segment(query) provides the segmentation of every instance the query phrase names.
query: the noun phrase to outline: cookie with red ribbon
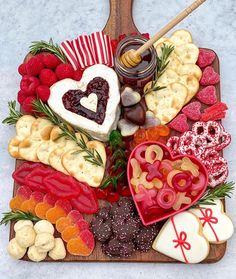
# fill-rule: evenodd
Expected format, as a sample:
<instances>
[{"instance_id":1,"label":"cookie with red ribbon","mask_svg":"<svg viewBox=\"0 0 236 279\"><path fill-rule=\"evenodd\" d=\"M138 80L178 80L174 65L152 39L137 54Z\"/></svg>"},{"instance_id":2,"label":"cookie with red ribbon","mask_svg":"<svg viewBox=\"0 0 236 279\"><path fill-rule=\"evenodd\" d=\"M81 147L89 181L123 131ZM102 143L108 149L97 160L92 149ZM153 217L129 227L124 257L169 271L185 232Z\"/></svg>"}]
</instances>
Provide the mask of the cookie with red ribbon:
<instances>
[{"instance_id":1,"label":"cookie with red ribbon","mask_svg":"<svg viewBox=\"0 0 236 279\"><path fill-rule=\"evenodd\" d=\"M188 211L184 211L170 218L164 225L154 241L152 245L153 249L167 256L182 262L189 263L198 263L204 260L208 256L209 252L209 243L205 237L202 232L202 227L201 223L197 217L193 214Z\"/></svg>"},{"instance_id":2,"label":"cookie with red ribbon","mask_svg":"<svg viewBox=\"0 0 236 279\"><path fill-rule=\"evenodd\" d=\"M226 241L233 235L234 229L232 221L228 215L224 212L224 207L221 201L220 200L216 200L215 202L214 200L215 205L202 206L198 208L195 208L188 210L197 216L202 224L203 228L203 233L210 243L218 244L222 243Z\"/></svg>"}]
</instances>

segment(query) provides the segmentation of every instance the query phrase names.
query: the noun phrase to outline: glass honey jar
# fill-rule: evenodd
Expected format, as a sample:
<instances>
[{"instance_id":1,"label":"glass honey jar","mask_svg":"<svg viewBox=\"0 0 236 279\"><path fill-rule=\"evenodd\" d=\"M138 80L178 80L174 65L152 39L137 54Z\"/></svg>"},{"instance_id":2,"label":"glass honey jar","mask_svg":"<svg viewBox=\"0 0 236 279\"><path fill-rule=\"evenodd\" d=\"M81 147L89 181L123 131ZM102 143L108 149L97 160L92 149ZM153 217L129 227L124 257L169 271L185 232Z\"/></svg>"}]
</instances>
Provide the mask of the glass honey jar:
<instances>
[{"instance_id":1,"label":"glass honey jar","mask_svg":"<svg viewBox=\"0 0 236 279\"><path fill-rule=\"evenodd\" d=\"M120 57L126 52L132 49L136 50L148 40L146 38L139 35L132 35L134 36L129 36L120 41L117 47L115 56L114 67L117 74L121 83L130 85L136 87L143 88L147 82L151 81L156 70L157 56L155 48L152 46L141 55L142 60L138 65L132 68L128 68L120 61Z\"/></svg>"}]
</instances>

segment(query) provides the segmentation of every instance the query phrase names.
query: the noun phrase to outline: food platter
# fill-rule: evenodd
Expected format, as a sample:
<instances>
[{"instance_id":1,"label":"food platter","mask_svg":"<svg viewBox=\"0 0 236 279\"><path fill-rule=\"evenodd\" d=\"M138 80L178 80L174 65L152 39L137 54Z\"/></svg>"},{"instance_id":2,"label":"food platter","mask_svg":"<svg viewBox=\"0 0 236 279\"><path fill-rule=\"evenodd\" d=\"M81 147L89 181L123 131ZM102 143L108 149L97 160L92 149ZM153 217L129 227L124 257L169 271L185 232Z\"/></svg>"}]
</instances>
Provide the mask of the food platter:
<instances>
[{"instance_id":1,"label":"food platter","mask_svg":"<svg viewBox=\"0 0 236 279\"><path fill-rule=\"evenodd\" d=\"M229 236L224 239L223 237L222 240L218 238L213 228L212 230L216 236L216 241L209 241L208 236L206 234L203 234L203 228L205 223L201 223L200 221L195 221L198 220L196 216L197 213L195 212L189 212L186 213L185 207L182 206L181 203L178 209L175 209L179 213L176 215L176 212L170 211L169 219L163 227L163 223L167 219L167 217L160 218L159 220L161 223L158 222L157 225L152 225L155 226L154 232L156 231L160 234L156 237L156 240L153 242L153 249L147 249L147 252L135 251L124 257L122 255L118 257L111 256L112 252L103 253L105 248L108 249L108 244L101 244L100 241L96 241L95 245L92 246L91 251L87 252L88 246L90 250L90 243L89 244L86 241L91 237L94 238L94 236L89 235L91 234L89 224L91 222L91 226L96 239L96 237L99 238L101 236L97 230L95 219L94 219L94 214L90 214L98 211L98 209L95 210L86 215L86 212L81 211L81 213L84 213L82 218L84 223L85 229L82 230L80 227L81 231L85 230L87 234L87 231L89 231L88 235L86 234L85 238L83 240L82 235L81 238L83 243L77 242L77 247L75 245L72 248L70 247L69 249L67 244L68 251L63 258L56 258L57 261L63 261L63 262L156 262L156 263L176 263L176 262L182 261L182 262L188 263L188 261L185 255L184 250L182 249L191 250L191 247L194 249L194 243L192 241L191 246L190 243L186 242L187 235L185 231L183 231L178 235L178 232L176 231L176 226L178 220L176 216L187 214L186 221L188 219L193 223L192 226L199 226L199 230L201 233L199 233L201 239L199 240L202 248L206 250L206 256L203 255L199 251L195 253L199 254L199 260L193 256L192 263L196 262L202 262L202 263L214 263L218 261L223 257L226 251L226 241L231 235L232 228L231 228L232 224L231 223L228 225L229 221L227 220L227 224L229 233ZM77 85L75 81L72 82L65 78L57 82L52 83L53 85L50 87L50 96L48 100L48 103L51 109L55 112L55 115L58 115L72 125L73 123L80 123L79 127L76 128L79 133L83 133L79 135L79 141L77 137L76 139L81 144L81 142L84 143L85 147L88 156L91 156L88 159L93 161L91 171L88 171L87 176L84 175L82 170L82 174L81 173L79 175L74 173L75 167L75 163L81 162L81 158L80 161L70 161L70 158L73 157L75 154L81 154L81 151L78 151L78 149L70 149L74 151L68 154L67 158L64 160L64 155L63 160L64 160L62 166L60 166L61 175L55 176L54 177L50 170L46 169L43 170L49 174L45 173L45 175L50 177L51 174L51 180L53 180L54 182L51 183L50 180L47 185L50 185L46 187L57 187L55 183L55 179L59 179L62 183L63 186L63 180L65 178L65 174L63 172L67 174L67 170L70 175L70 180L72 175L80 184L80 180L87 185L91 185L92 187L98 187L101 184L104 173L101 175L101 178L99 177L99 172L100 172L99 167L100 167L99 163L103 162L104 158L106 158L106 155L103 156L103 149L105 148L99 145L99 140L107 141L109 137L109 134L111 134L111 127L114 127L114 123L118 121L116 119L110 120L109 123L107 122L107 127L109 126L109 129L104 132L104 130L96 130L96 126L91 125L88 127L87 124L83 126L83 117L74 117L74 119L68 114L68 111L72 111L71 104L72 103L70 99L67 100L64 98L65 95L69 93L72 94L73 92L69 92L79 90L80 94L84 94L82 91L84 91L83 86L77 88ZM160 142L158 146L158 142L154 138L155 141L148 139L148 142L136 142L134 146L130 147L129 142L135 141L135 135L134 135L134 141L132 137L133 135L127 134L127 138L125 133L128 132L125 130L124 132L122 125L118 126L120 128L122 137L126 138L125 143L126 146L129 146L128 150L131 150L127 153L130 155L129 159L127 158L128 161L128 173L129 173L129 168L131 169L131 174L129 178L129 174L128 174L128 181L130 186L130 190L132 194L132 198L130 194L128 199L132 200L133 197L138 213L137 213L135 208L135 216L131 217L135 219L137 217L139 220L138 222L141 222L139 218L141 218L143 224L141 226L143 230L146 225L151 225L156 222L151 219L151 221L148 219L148 221L145 221L145 216L142 216L142 206L139 205L140 202L137 197L140 192L145 191L150 187L145 190L146 186L141 188L140 184L134 186L132 179L137 177L132 177L132 173L134 173L135 167L132 165L132 156L134 156L133 159L137 161L136 155L131 154L137 154L134 152L138 150L140 147L145 146L145 149L147 153L148 145L150 145L152 148L154 145L157 145L156 149L158 147L160 152L160 148L162 153L164 154L161 158L163 157L163 159L160 159L160 162L164 161L168 161L167 165L173 161L173 163L178 161L177 159L174 161L174 157L169 157L167 153L173 154L171 156L174 154L175 151L178 149L179 153L176 154L181 162L181 160L185 160L186 163L188 159L188 164L190 162L190 165L192 165L193 169L196 170L198 174L196 179L199 179L200 176L205 176L205 185L201 191L196 188L197 190L192 190L191 194L189 194L191 198L190 198L191 204L190 202L187 204L188 206L186 206L187 209L190 207L190 205L194 206L195 204L204 197L204 194L207 186L206 181L208 179L208 172L211 171L211 168L208 169L209 166L201 163L201 158L196 155L195 159L195 153L186 153L179 152L181 145L178 146L176 150L174 149L174 146L171 145L171 143L168 145L168 141L172 138L174 139L178 138L178 143L181 139L182 136L184 138L184 133L188 133L190 129L190 133L193 138L198 138L198 135L194 135L191 129L192 124L194 127L196 120L189 120L195 114L192 112L193 109L190 107L190 117L188 116L188 121L186 116L188 112L185 113L183 109L181 114L181 109L179 109L177 114L177 119L178 119L178 115L184 117L186 120L183 125L185 125L185 130L181 130L182 128L178 131L179 128L178 121L177 124L174 123L174 120L171 122L172 119L176 119L176 113L170 120L163 120L162 125L160 123L156 125L165 126L169 122L168 126L170 130L170 134L168 133L168 136L160 136L159 141ZM97 35L91 35L92 40L94 39L95 43L97 39L99 41L101 38L104 38L105 45L111 39L115 41L120 36L124 39L123 34L130 35L131 34L140 34L134 23L132 15L132 5L134 1L128 0L129 1L121 0L122 1L110 0L110 16L104 28L103 31L105 35L101 35L102 33L97 33ZM109 69L107 69L109 67L105 66L104 71L105 73L103 77L103 68L100 65L97 65L99 67L96 69L96 65L94 67L93 64L96 64L96 63L93 63L91 65L87 65L81 80L86 84L87 83L89 88L90 80L92 80L96 85L95 86L101 86L103 88L107 86L106 83L103 82L107 80L110 87L113 87L113 93L115 96L116 86L112 79L114 80L114 78L111 78L112 75ZM161 243L158 243L160 236L164 234L164 229L167 230L168 226L172 224L174 228L177 240L173 240L173 242L178 242L174 248L178 248L178 246L181 246L180 256L179 255L176 256L174 252L166 251L164 246L164 250L158 250L161 249L161 243L163 243L163 239ZM100 119L102 114L99 116L96 110L96 107L98 107L98 103L100 99L105 97L99 97L99 93L94 94L93 90L98 90L97 93L100 89L97 89L97 87L93 87L93 89L89 93L85 92L85 96L82 98L80 97L79 101L82 106L82 100L84 98L87 99L84 106L85 108L90 110L90 118L88 116L89 122L92 118L91 115L94 117L95 121L101 121L102 124L106 118ZM89 59L86 57L86 55L82 54L81 57L84 55L85 60L81 62L79 59L78 61L73 60L73 53L70 51L70 49L67 47L70 46L69 41L66 41L61 44L61 48L64 51L64 54L59 53L60 56L66 54L67 58L74 67L77 62L81 66L81 63L90 63L89 59L94 59L89 56ZM16 172L15 172L15 177L13 173L13 176L15 179L14 188L13 188L13 197L14 197L10 203L10 207L14 211L14 208L19 209L16 207L11 206L11 202L14 201L14 198L16 198L18 194L19 188L21 188L24 183L22 182L22 175L18 181L21 181L21 183L17 183L17 179L18 179L16 174L19 167L24 166L25 161L18 159L16 160ZM214 51L206 48L199 48L202 53L211 53L214 57L210 66L214 74L217 75L217 79L220 73L219 59L217 55ZM117 200L112 200L112 198L107 201L99 199L97 190L96 195L98 200L99 199L98 208L103 208L103 207L111 206L111 211L113 206L116 206ZM207 83L205 85L214 84L216 99L214 103L221 105L221 102L220 82L218 81L214 83ZM218 144L219 146L224 144L225 139L228 140L228 143L224 147L227 146L230 142L230 136L223 130L223 127L221 126L220 121L214 125L218 125L217 128L222 129L222 135L224 133L221 140L218 140ZM148 103L148 98L146 96L149 89L151 93L150 95L153 94L154 90L153 84L151 86L151 89L148 88L143 90L146 101L147 104L143 106L143 101L140 101L141 106L144 111L144 106L148 106L148 109L153 106ZM12 221L10 226L10 235L9 240L14 239L14 241L17 234L16 228L14 226L16 222ZM209 120L211 120L211 116L209 116L210 112L207 111L208 105L205 105L204 102L201 102L201 115L205 114L204 116L209 117ZM61 103L57 100L59 95L59 90L62 97L63 103L63 111L65 106L67 112L63 114L60 114L61 112L58 108L61 106ZM110 115L110 112L113 113L113 106L109 104L109 100L105 102L105 107L107 111L104 108L105 112L104 115L108 114L108 111ZM73 206L68 208L73 211L72 208L79 211L77 206L82 206L77 204L73 205L73 199L75 200L74 196L69 196L68 192L66 198L69 197L68 199ZM97 64L105 64L110 67L112 66L108 64L110 63L109 55L105 53L105 56L100 59L105 59L105 62L97 62ZM144 170L146 169L146 164L154 164L155 160L153 158L153 153L150 153L150 159L152 161L147 161L145 154L145 159ZM196 104L197 103L199 104L200 97L198 98L191 96L191 100L189 104ZM45 257L43 256L43 261L53 262L55 259L52 259L52 257L49 257L46 252ZM115 236L115 241L118 234L118 237L120 237L117 232L119 230L116 228L117 231L115 232L114 226L119 226L119 223L112 225L112 229ZM129 113L127 109L127 113L125 108L122 109L122 115L125 115L126 122L129 116L128 113ZM166 85L169 91L169 84L160 84L160 88L158 90L166 90ZM222 156L220 158L223 158L223 151L222 151L223 148L220 148L217 150L217 156ZM91 146L95 146L95 155L92 153L92 156L90 151L93 150L93 147L90 147L91 149L89 149L86 147L91 142ZM64 126L62 128L63 133L65 130L67 133L70 134L70 127ZM139 131L139 126L141 126L142 129L146 129L142 127L143 124L140 125L135 123L136 126L133 134L136 134L137 129ZM85 194L86 190L81 190L84 187L78 184L79 187L83 187L79 190L77 195L83 195L81 191ZM20 259L28 261L31 259L32 260L32 255L30 259L26 254ZM57 118L54 117L52 122L54 124L54 129L57 124L54 123L60 123ZM174 180L174 177L179 174L180 172L177 166L175 170L174 177L170 178ZM83 253L80 255L81 251L78 252L77 249L78 245L82 250L85 249L86 253L83 255ZM191 179L192 183L195 185L200 182L192 182L195 181L194 179L195 175L192 173ZM54 237L60 238L61 235L59 231L55 231ZM214 181L211 181L212 185L215 185L211 187L214 187L222 183L223 186L227 183L223 184L224 181L219 180L221 182L217 184L213 184ZM186 173L180 177L185 177L191 175L189 174L189 169L186 169ZM50 220L54 220L47 217L46 219L51 222L52 224L56 224L57 229L57 220L53 221L52 222ZM89 101L88 99L92 94L96 95L96 98ZM71 183L71 191L76 191L73 187L74 185L71 179L69 184ZM24 155L20 157L24 158L32 158L25 152ZM120 113L118 109L114 115L115 119ZM205 86L200 85L200 88L197 90L198 92L205 88ZM177 190L177 195L180 194L181 197L181 193L184 192L182 189L179 190L179 194ZM77 241L78 235L73 238L68 240L68 245L70 240L76 239ZM217 120L223 119L225 115L225 112L222 112L224 115L223 117L221 113L221 118L219 118ZM59 137L58 137L60 141L60 136L62 139L65 138L65 135L62 136L58 133ZM93 137L94 135L97 140L90 139L90 134ZM120 89L122 90L122 95L126 90L126 87ZM162 120L162 114L159 111L157 113ZM90 40L89 36L80 40ZM115 102L117 101L115 97L112 102L114 107ZM185 234L185 239L181 242L181 237ZM39 162L36 160L27 159L27 161ZM97 104L95 105L95 112L93 116L94 102ZM165 75L165 66L163 72L160 77ZM169 41L164 39L164 49L166 45L165 45L165 40L166 40L167 45ZM211 219L208 218L204 220L209 220L204 222L211 222ZM103 111L102 104L101 109L99 109L100 114ZM67 218L67 215L62 215L61 218ZM222 214L226 216L226 215L221 207ZM207 120L203 120L201 123L205 122L211 122ZM178 186L181 186L180 188L183 186L184 188L186 186L180 185L174 186L174 188ZM201 206L199 210L202 212L204 210L204 207L201 209ZM96 215L96 218L102 218L99 216L99 213ZM97 176L93 172L99 171ZM119 240L119 245L122 245L122 241ZM132 248L127 244L127 249ZM158 43L156 49L158 55ZM85 135L86 140L84 141L83 135ZM171 70L167 70L169 74L171 73ZM183 103L181 108L185 105L190 106ZM137 243L135 241L135 238L131 242ZM182 219L181 218L179 226L181 225ZM160 45L163 44L162 41L159 42ZM163 52L163 47L159 49ZM45 194L45 189L43 190L43 195ZM42 197L40 197L40 200L42 204ZM86 243L85 248L81 248ZM55 204L53 208L56 207L55 201L53 205ZM105 49L108 50L108 44ZM44 157L43 160L39 160L44 163ZM148 180L145 180L148 186ZM171 183L167 184L173 187ZM225 205L225 200L223 199L223 203ZM207 218L206 215L203 215L204 218ZM27 151L27 146L22 148L22 149L26 148ZM218 181L217 179L221 179L217 177L215 180ZM184 178L180 179L181 183ZM98 61L100 57L98 53ZM104 88L103 95L106 90ZM205 124L201 124L203 128ZM230 192L232 188L229 189L228 192ZM214 217L217 220L216 223L218 223L218 219ZM85 47L85 49L88 48L88 45ZM97 76L99 76L100 79L98 80ZM114 214L109 211L109 214ZM204 219L199 217L199 220ZM66 242L66 240L63 238L63 233L62 238ZM155 245L160 248L155 248ZM174 253L174 256L169 256ZM67 88L68 85L68 89L64 89L64 87ZM132 116L136 122L135 117ZM198 116L198 120L200 119L200 116ZM38 167L36 162L36 169ZM187 177L185 183L187 184ZM185 220L183 216L183 223ZM133 153L130 152L134 149ZM184 30L183 32L189 32ZM78 41L78 44L80 44L80 41ZM194 80L196 80L196 77L194 77ZM187 96L187 92L184 98ZM51 128L50 134L53 128ZM199 131L196 129L196 133ZM86 129L86 133L83 134ZM93 167L93 165L96 165L96 167ZM59 169L57 168L57 174ZM71 170L71 172L68 171L68 169ZM159 189L158 186L154 186ZM221 196L221 200L224 196ZM212 212L213 209L209 209ZM45 218L39 218L39 219L45 219ZM190 259L192 255L189 255ZM188 90L189 95L190 89ZM181 90L179 91L182 95ZM32 48L31 48L31 53L32 53ZM57 95L54 94L55 91ZM41 111L41 113L46 111ZM137 121L142 121L139 119ZM185 146L183 148L188 148ZM78 157L83 155L78 155ZM26 181L25 184L28 185ZM163 187L163 182L161 187ZM91 206L93 206L91 201ZM219 229L221 234L221 229ZM164 240L164 242L169 240ZM121 82L121 79L118 73ZM91 86L94 86L92 83ZM38 96L41 95L38 93ZM131 126L133 129L134 126ZM225 162L224 159L222 162ZM227 165L227 162L224 164ZM54 168L56 167L53 164ZM184 172L184 169L181 170ZM108 186L111 182L108 183ZM191 218L194 219L191 221ZM95 36L95 40L93 36ZM177 45L177 49L179 46ZM182 55L180 51L180 55ZM181 79L181 77L177 77ZM53 97L54 95L57 97ZM122 100L124 105L124 101ZM210 133L210 131L206 131ZM120 146L118 145L118 149ZM12 155L10 150L10 154ZM212 153L210 152L210 156ZM158 157L159 155L156 153ZM48 161L46 161L48 165ZM28 167L31 168L30 165ZM122 194L122 196L126 196ZM33 212L37 212L33 210ZM137 215L139 213L139 217ZM36 213L37 217L39 217ZM120 232L122 236L122 232ZM217 244L213 244L217 242ZM165 202L164 198L163 201ZM26 59L27 61L30 61ZM92 72L92 74L89 73ZM144 83L147 84L147 82ZM135 93L135 91L132 92ZM193 95L195 95L196 92ZM189 101L186 101L188 103ZM84 116L84 114L81 115ZM58 125L61 128L59 124ZM121 149L124 147L121 147ZM104 152L107 152L107 150ZM212 160L211 157L209 157ZM34 169L31 169L31 171ZM135 187L138 187L135 189ZM90 197L93 197L90 195ZM114 216L112 218L115 218ZM174 220L176 223L174 223Z\"/></svg>"}]
</instances>

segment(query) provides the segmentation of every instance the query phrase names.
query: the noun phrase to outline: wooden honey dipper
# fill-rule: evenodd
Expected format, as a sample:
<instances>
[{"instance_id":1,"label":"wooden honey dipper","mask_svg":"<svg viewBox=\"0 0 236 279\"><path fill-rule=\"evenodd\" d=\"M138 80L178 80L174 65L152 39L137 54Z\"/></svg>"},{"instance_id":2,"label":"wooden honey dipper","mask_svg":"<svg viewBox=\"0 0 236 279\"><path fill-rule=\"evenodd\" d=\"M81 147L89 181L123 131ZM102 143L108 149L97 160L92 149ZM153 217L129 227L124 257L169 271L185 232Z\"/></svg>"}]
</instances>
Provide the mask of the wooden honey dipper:
<instances>
[{"instance_id":1,"label":"wooden honey dipper","mask_svg":"<svg viewBox=\"0 0 236 279\"><path fill-rule=\"evenodd\" d=\"M121 62L128 68L131 68L136 66L141 62L142 58L141 59L141 54L150 47L158 40L174 27L185 18L207 0L196 0L173 19L158 32L150 39L144 44L136 50L132 49L124 53L120 58Z\"/></svg>"}]
</instances>

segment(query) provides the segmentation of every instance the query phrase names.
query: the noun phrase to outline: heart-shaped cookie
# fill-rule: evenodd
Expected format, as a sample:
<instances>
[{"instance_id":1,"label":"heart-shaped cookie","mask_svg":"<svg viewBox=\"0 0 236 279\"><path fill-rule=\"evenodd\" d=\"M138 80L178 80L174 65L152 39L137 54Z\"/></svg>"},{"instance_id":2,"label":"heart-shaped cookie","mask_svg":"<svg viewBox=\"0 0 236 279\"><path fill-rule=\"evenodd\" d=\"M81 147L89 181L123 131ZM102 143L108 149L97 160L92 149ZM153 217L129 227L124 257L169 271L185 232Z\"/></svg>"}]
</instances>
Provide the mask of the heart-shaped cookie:
<instances>
[{"instance_id":1,"label":"heart-shaped cookie","mask_svg":"<svg viewBox=\"0 0 236 279\"><path fill-rule=\"evenodd\" d=\"M154 241L153 246L152 244L153 249L163 254L182 262L189 263L198 263L204 260L208 256L209 252L209 243L202 233L202 228L201 224L194 214L187 212L182 212L170 218L164 225Z\"/></svg>"},{"instance_id":2,"label":"heart-shaped cookie","mask_svg":"<svg viewBox=\"0 0 236 279\"><path fill-rule=\"evenodd\" d=\"M190 209L190 213L191 212L197 216L201 222L203 227L203 233L210 243L215 243L217 244L222 243L228 240L232 235L234 231L233 223L226 213L224 212L224 208L222 203L220 200L216 200L214 201L215 205L202 206L199 208L194 208Z\"/></svg>"},{"instance_id":3,"label":"heart-shaped cookie","mask_svg":"<svg viewBox=\"0 0 236 279\"><path fill-rule=\"evenodd\" d=\"M107 141L110 131L116 128L120 113L119 104L120 100L119 83L117 76L114 70L104 65L97 64L86 69L83 74L82 79L78 82L71 79L66 79L56 82L50 89L51 93L48 102L51 109L57 114L73 126L82 128L88 131L93 137L103 141Z\"/></svg>"},{"instance_id":4,"label":"heart-shaped cookie","mask_svg":"<svg viewBox=\"0 0 236 279\"><path fill-rule=\"evenodd\" d=\"M208 183L208 174L206 168L196 157L188 155L181 155L173 156L167 146L158 142L149 141L141 144L135 147L129 158L127 173L130 190L140 217L144 225L149 225L168 218L177 214L178 213L187 209L197 202L197 201L204 193ZM149 190L154 189L157 193L152 207L146 206L138 200L140 190L143 186ZM183 173L186 171L192 173L192 186L187 186L190 188L182 188L172 184L174 180L173 177L178 173ZM166 192L167 187L172 197L176 195L173 205L165 208L160 206L160 196L161 190ZM161 175L164 173L164 169L168 170L171 166L170 174L171 171L173 175ZM163 169L160 174L161 167L159 167L164 161ZM196 185L195 178L201 184ZM139 170L138 175L134 175L138 168ZM192 169L197 172L197 175L193 173ZM162 201L168 198L163 196ZM156 148L150 148L156 145ZM175 193L172 193L174 188ZM177 164L175 168L173 166Z\"/></svg>"}]
</instances>

